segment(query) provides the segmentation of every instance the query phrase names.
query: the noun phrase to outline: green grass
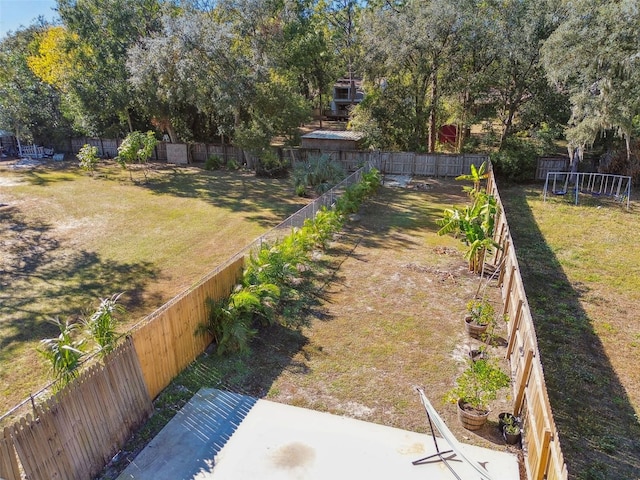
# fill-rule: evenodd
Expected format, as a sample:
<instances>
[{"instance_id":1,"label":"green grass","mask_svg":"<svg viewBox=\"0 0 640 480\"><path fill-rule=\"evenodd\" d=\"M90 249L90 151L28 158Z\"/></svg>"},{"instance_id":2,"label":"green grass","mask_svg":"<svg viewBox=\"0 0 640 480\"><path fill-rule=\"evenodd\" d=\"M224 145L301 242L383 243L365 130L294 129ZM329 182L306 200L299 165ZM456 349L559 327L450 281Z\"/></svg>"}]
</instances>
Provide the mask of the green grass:
<instances>
[{"instance_id":1,"label":"green grass","mask_svg":"<svg viewBox=\"0 0 640 480\"><path fill-rule=\"evenodd\" d=\"M640 478L640 372L638 365L640 350L637 340L640 330L638 311L640 304L640 254L635 235L640 218L637 202L628 211L619 204L584 202L576 206L554 197L543 203L540 186L501 188L501 193L517 251L529 302L533 312L545 375L555 419L560 433L560 443L568 465L570 478L587 479Z\"/></svg>"},{"instance_id":2,"label":"green grass","mask_svg":"<svg viewBox=\"0 0 640 480\"><path fill-rule=\"evenodd\" d=\"M135 322L190 286L269 228L274 226L303 205L286 180L262 180L247 172L206 172L197 168L158 166L152 169L147 182L135 172L133 181L116 165L103 163L94 178L80 171L75 163L51 164L33 169L12 169L4 164L1 172L0 243L2 251L0 262L0 410L5 410L37 390L49 380L47 368L35 352L40 340L58 334L45 319L54 316L74 318L96 309L100 299L124 291L122 299L128 310L121 329Z\"/></svg>"}]
</instances>

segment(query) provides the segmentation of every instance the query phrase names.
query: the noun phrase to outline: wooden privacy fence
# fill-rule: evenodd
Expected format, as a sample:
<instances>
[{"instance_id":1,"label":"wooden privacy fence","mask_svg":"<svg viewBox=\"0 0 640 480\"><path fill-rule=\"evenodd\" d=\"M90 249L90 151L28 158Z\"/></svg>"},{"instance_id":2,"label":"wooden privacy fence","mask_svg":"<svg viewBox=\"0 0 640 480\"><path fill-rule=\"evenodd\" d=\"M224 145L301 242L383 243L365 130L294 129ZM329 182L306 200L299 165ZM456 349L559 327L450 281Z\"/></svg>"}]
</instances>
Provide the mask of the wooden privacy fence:
<instances>
[{"instance_id":1,"label":"wooden privacy fence","mask_svg":"<svg viewBox=\"0 0 640 480\"><path fill-rule=\"evenodd\" d=\"M299 161L305 161L312 156L328 155L332 159L340 162L347 171L354 171L367 162L371 162L384 174L407 175L416 175L438 177L453 177L469 172L471 163L477 166L488 160L488 155L478 154L427 154L411 152L354 151L337 151L297 148L295 149L285 149L282 155L286 158L291 158L292 162Z\"/></svg>"},{"instance_id":2,"label":"wooden privacy fence","mask_svg":"<svg viewBox=\"0 0 640 480\"><path fill-rule=\"evenodd\" d=\"M229 295L242 274L245 257L240 256L213 272L194 287L175 298L148 317L131 331L131 336L138 356L146 386L151 398L155 398L179 373L201 353L212 340L208 336L195 335L196 327L207 319L206 298L220 299Z\"/></svg>"},{"instance_id":3,"label":"wooden privacy fence","mask_svg":"<svg viewBox=\"0 0 640 480\"><path fill-rule=\"evenodd\" d=\"M303 148L274 148L274 152L280 158L293 164L297 161L305 161L312 156L327 155L341 163L349 173L355 171L368 162L372 162L384 174L433 176L431 177L453 177L469 172L471 163L478 166L489 158L485 154L432 154L409 152L353 151L311 149ZM211 156L215 155L225 164L232 160L253 170L258 162L258 158L235 146L204 143L188 143L188 163L203 163ZM122 141L121 139L109 139L84 137L71 139L69 153L75 155L85 143L98 147L98 154L103 157L113 158L119 154L117 150ZM159 142L152 155L151 161L167 162L167 143Z\"/></svg>"},{"instance_id":4,"label":"wooden privacy fence","mask_svg":"<svg viewBox=\"0 0 640 480\"><path fill-rule=\"evenodd\" d=\"M219 157L225 164L232 159L240 165L244 162L251 163L255 163L255 159L252 155L247 154L241 149L230 145L226 145L203 143L187 143L189 163L196 162L204 163L209 157L214 155ZM69 154L76 155L84 144L88 144L98 148L98 153L99 157L114 158L118 155L118 147L122 143L122 139L111 139L87 137L72 138L67 147L57 146L56 150L62 150ZM168 158L167 153L167 143L160 141L157 145L152 154L151 161L167 162Z\"/></svg>"},{"instance_id":5,"label":"wooden privacy fence","mask_svg":"<svg viewBox=\"0 0 640 480\"><path fill-rule=\"evenodd\" d=\"M25 478L32 480L85 480L98 474L130 436L150 415L153 410L152 401L169 383L178 374L206 348L211 338L195 335L196 326L207 319L206 302L207 297L221 298L229 294L243 272L244 256L240 254L212 272L195 286L172 300L138 324L122 344L106 358L104 364L95 364L57 394L34 408L34 413L25 416L12 426L5 428L0 440L0 480L18 480Z\"/></svg>"},{"instance_id":6,"label":"wooden privacy fence","mask_svg":"<svg viewBox=\"0 0 640 480\"><path fill-rule=\"evenodd\" d=\"M507 358L512 372L514 396L513 408L515 416L521 416L523 420L523 445L526 451L525 462L528 480L565 480L569 477L562 453L545 383L537 342L536 334L508 224L492 171L489 181L488 191L497 197L500 207L500 214L496 222L496 239L501 248L495 258L496 264L501 264L499 283L501 288L504 307L503 314L509 316L508 329Z\"/></svg>"},{"instance_id":7,"label":"wooden privacy fence","mask_svg":"<svg viewBox=\"0 0 640 480\"><path fill-rule=\"evenodd\" d=\"M30 480L85 480L96 475L121 447L129 437L151 414L153 407L145 385L131 338L128 339L110 354L103 364L94 365L54 396L35 408L34 416L28 415L12 426L5 428L0 443L0 478L7 480L21 480L20 464L26 478Z\"/></svg>"}]
</instances>

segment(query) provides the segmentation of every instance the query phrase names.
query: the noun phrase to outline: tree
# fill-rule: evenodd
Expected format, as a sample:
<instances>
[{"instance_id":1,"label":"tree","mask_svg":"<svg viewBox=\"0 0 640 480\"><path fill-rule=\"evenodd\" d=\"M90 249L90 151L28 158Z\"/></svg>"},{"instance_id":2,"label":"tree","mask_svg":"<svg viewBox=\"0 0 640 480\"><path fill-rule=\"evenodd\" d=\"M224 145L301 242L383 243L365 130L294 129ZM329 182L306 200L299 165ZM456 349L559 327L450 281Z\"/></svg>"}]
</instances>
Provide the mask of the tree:
<instances>
[{"instance_id":1,"label":"tree","mask_svg":"<svg viewBox=\"0 0 640 480\"><path fill-rule=\"evenodd\" d=\"M147 176L146 169L148 160L151 156L155 147L157 144L157 140L153 131L149 131L144 134L138 131L134 131L127 135L118 149L118 155L115 160L124 168L128 168L131 176L131 172L130 165L137 163L143 165L143 172L146 180Z\"/></svg>"},{"instance_id":2,"label":"tree","mask_svg":"<svg viewBox=\"0 0 640 480\"><path fill-rule=\"evenodd\" d=\"M40 36L47 28L46 24L21 30L5 37L0 43L0 122L2 128L13 131L20 140L50 145L71 135L71 126L63 117L59 92L52 86L43 81L32 72L28 65L28 59L38 47Z\"/></svg>"},{"instance_id":3,"label":"tree","mask_svg":"<svg viewBox=\"0 0 640 480\"><path fill-rule=\"evenodd\" d=\"M545 94L549 87L545 79L545 73L540 56L540 47L556 27L554 4L553 0L541 2L534 0L506 0L494 4L490 14L496 19L494 24L497 29L497 37L501 42L496 70L494 75L493 87L499 95L499 102L497 113L502 125L500 146L512 132L517 115L527 103Z\"/></svg>"},{"instance_id":4,"label":"tree","mask_svg":"<svg viewBox=\"0 0 640 480\"><path fill-rule=\"evenodd\" d=\"M435 150L438 124L438 117L446 78L451 75L452 58L458 50L461 38L460 34L463 15L457 4L444 0L433 0L427 3L419 2L409 2L393 7L380 7L366 12L363 21L363 42L366 46L364 54L368 62L365 74L368 78L367 93L375 100L361 104L358 109L371 109L373 121L388 108L395 104L401 106L402 116L407 119L398 142L401 148Z\"/></svg>"},{"instance_id":5,"label":"tree","mask_svg":"<svg viewBox=\"0 0 640 480\"><path fill-rule=\"evenodd\" d=\"M148 35L157 29L160 9L159 0L58 0L58 11L64 25L70 33L68 47L77 51L79 56L74 73L68 81L76 107L74 114L83 118L83 125L87 133L95 135L120 133L123 125L129 131L133 131L135 118L133 95L127 81L126 61L128 48L144 36Z\"/></svg>"},{"instance_id":6,"label":"tree","mask_svg":"<svg viewBox=\"0 0 640 480\"><path fill-rule=\"evenodd\" d=\"M571 157L574 150L593 144L598 134L610 130L619 135L625 142L627 162L632 160L632 139L636 134L638 117L640 113L640 61L638 57L640 42L637 33L640 28L640 13L634 0L603 1L588 1L581 0L563 4L562 20L556 31L548 38L542 49L544 63L548 77L568 94L571 104L571 118L566 133ZM638 170L637 164L632 170Z\"/></svg>"}]
</instances>

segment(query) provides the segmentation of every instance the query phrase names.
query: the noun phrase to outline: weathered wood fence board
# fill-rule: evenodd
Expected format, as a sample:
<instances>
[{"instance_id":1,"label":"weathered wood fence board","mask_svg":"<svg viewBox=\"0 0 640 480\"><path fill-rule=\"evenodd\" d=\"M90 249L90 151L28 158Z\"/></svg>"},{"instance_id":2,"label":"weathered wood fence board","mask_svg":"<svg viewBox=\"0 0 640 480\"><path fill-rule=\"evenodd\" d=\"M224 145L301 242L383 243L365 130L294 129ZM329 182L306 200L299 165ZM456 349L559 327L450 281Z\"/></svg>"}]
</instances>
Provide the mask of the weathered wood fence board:
<instances>
[{"instance_id":1,"label":"weathered wood fence board","mask_svg":"<svg viewBox=\"0 0 640 480\"><path fill-rule=\"evenodd\" d=\"M565 480L569 477L562 453L544 379L543 369L540 360L535 329L516 255L512 247L513 243L497 187L492 172L488 184L488 190L498 198L501 211L496 223L496 239L503 248L495 258L496 264L500 266L500 280L504 308L503 313L509 317L508 328L507 354L514 380L513 384L514 398L513 405L514 413L522 417L524 424L523 443L526 447L525 466L529 480Z\"/></svg>"},{"instance_id":2,"label":"weathered wood fence board","mask_svg":"<svg viewBox=\"0 0 640 480\"><path fill-rule=\"evenodd\" d=\"M20 480L21 476L16 453L10 433L10 429L7 427L3 429L3 435L0 439L0 477L4 480Z\"/></svg>"},{"instance_id":3,"label":"weathered wood fence board","mask_svg":"<svg viewBox=\"0 0 640 480\"><path fill-rule=\"evenodd\" d=\"M207 319L206 302L207 297L218 299L228 296L242 273L244 258L239 258L221 270L211 274L193 288L177 297L149 316L131 333L150 398L155 398L170 382L176 376L203 351L211 340L205 336L195 335L196 327Z\"/></svg>"},{"instance_id":4,"label":"weathered wood fence board","mask_svg":"<svg viewBox=\"0 0 640 480\"><path fill-rule=\"evenodd\" d=\"M84 480L96 475L136 429L148 418L153 409L131 339L127 338L115 351L108 355L103 364L95 364L57 394L35 408L36 418L30 414L5 430L5 441L10 439L15 448L26 477L31 480L70 479Z\"/></svg>"},{"instance_id":5,"label":"weathered wood fence board","mask_svg":"<svg viewBox=\"0 0 640 480\"><path fill-rule=\"evenodd\" d=\"M559 172L568 171L569 165L569 159L561 157L542 157L538 159L535 178L537 180L546 180L548 172Z\"/></svg>"}]
</instances>

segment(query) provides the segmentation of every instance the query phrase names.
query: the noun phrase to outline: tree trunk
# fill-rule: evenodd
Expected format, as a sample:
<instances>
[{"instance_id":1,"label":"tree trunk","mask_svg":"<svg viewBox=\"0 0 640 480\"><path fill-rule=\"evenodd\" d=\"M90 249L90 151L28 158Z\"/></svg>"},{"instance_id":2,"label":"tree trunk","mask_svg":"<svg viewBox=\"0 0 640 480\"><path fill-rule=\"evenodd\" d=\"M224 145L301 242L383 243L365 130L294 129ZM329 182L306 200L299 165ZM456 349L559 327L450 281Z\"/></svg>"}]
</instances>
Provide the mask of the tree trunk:
<instances>
[{"instance_id":1,"label":"tree trunk","mask_svg":"<svg viewBox=\"0 0 640 480\"><path fill-rule=\"evenodd\" d=\"M319 126L321 130L322 128L323 107L322 98L322 88L320 88L319 93Z\"/></svg>"},{"instance_id":2,"label":"tree trunk","mask_svg":"<svg viewBox=\"0 0 640 480\"><path fill-rule=\"evenodd\" d=\"M512 103L509 107L507 118L505 122L503 130L500 141L499 148L501 148L504 142L508 136L510 132L513 121L513 118L515 114L516 105Z\"/></svg>"},{"instance_id":3,"label":"tree trunk","mask_svg":"<svg viewBox=\"0 0 640 480\"><path fill-rule=\"evenodd\" d=\"M436 117L437 111L438 89L437 80L437 70L433 72L432 80L431 97L431 102L429 116L429 129L428 152L430 153L435 151L437 135L437 121Z\"/></svg>"},{"instance_id":4,"label":"tree trunk","mask_svg":"<svg viewBox=\"0 0 640 480\"><path fill-rule=\"evenodd\" d=\"M169 120L166 125L166 129L167 133L169 136L171 143L178 143L178 137L174 127L173 126L172 122Z\"/></svg>"}]
</instances>

